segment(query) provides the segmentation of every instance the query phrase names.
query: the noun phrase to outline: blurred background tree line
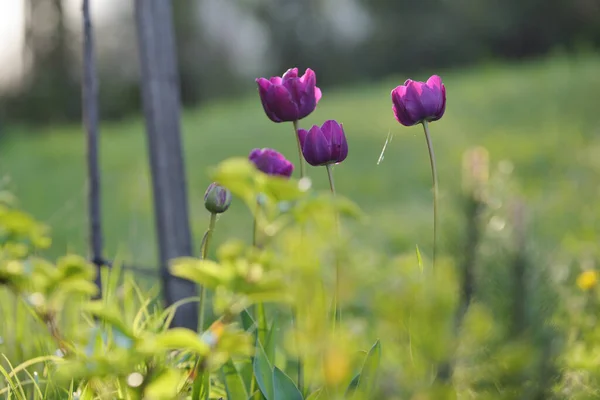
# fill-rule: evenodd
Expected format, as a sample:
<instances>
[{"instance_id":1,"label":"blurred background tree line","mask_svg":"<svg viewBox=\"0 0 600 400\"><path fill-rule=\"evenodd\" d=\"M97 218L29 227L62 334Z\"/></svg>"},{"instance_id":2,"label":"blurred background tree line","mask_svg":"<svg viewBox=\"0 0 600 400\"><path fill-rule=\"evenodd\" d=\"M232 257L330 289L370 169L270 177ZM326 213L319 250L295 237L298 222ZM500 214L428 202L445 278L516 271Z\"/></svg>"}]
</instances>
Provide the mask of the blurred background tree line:
<instances>
[{"instance_id":1,"label":"blurred background tree line","mask_svg":"<svg viewBox=\"0 0 600 400\"><path fill-rule=\"evenodd\" d=\"M366 81L401 72L407 74L424 69L458 66L501 59L516 59L536 56L556 50L572 51L584 46L600 48L600 2L595 0L235 0L173 0L183 104L189 107L209 99L231 97L253 88L255 76L278 75L291 66L310 67L318 72L319 86L325 87L351 81ZM24 0L25 13L21 79L4 87L0 93L0 120L5 123L16 122L39 123L80 120L80 55L81 35L77 2L64 0ZM101 114L104 119L118 119L139 111L140 107L136 41L132 2L117 2L112 3L111 17L96 24L101 85Z\"/></svg>"}]
</instances>

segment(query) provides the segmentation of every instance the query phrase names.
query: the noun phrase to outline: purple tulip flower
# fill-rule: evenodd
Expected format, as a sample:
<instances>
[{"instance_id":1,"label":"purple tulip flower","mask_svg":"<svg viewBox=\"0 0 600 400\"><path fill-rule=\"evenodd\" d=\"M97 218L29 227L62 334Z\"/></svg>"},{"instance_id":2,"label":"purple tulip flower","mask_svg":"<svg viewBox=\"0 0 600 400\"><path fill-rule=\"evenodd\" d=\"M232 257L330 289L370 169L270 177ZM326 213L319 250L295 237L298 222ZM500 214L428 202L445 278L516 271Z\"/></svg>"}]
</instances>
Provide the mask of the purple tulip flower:
<instances>
[{"instance_id":1,"label":"purple tulip flower","mask_svg":"<svg viewBox=\"0 0 600 400\"><path fill-rule=\"evenodd\" d=\"M261 171L269 175L279 176L287 178L291 176L294 169L294 165L280 153L273 149L268 148L258 149L258 148L251 151L249 155L249 160Z\"/></svg>"},{"instance_id":2,"label":"purple tulip flower","mask_svg":"<svg viewBox=\"0 0 600 400\"><path fill-rule=\"evenodd\" d=\"M320 127L315 125L308 131L301 129L298 130L298 135L303 155L306 161L313 166L319 166L343 162L348 154L348 145L343 129L343 125L334 120L328 120Z\"/></svg>"},{"instance_id":3,"label":"purple tulip flower","mask_svg":"<svg viewBox=\"0 0 600 400\"><path fill-rule=\"evenodd\" d=\"M266 115L273 121L278 123L283 122L291 122L299 120L307 116L312 113L321 97L321 91L316 85L316 75L311 69L307 69L303 76L298 77L298 68L291 68L282 77L260 78L256 79L261 100Z\"/></svg>"},{"instance_id":4,"label":"purple tulip flower","mask_svg":"<svg viewBox=\"0 0 600 400\"><path fill-rule=\"evenodd\" d=\"M396 118L400 123L406 126L411 126L424 121L437 121L442 117L445 111L446 103L446 93L444 84L439 76L433 75L425 82L414 81L409 79L403 84L393 89L391 93L393 105L393 111Z\"/></svg>"}]
</instances>

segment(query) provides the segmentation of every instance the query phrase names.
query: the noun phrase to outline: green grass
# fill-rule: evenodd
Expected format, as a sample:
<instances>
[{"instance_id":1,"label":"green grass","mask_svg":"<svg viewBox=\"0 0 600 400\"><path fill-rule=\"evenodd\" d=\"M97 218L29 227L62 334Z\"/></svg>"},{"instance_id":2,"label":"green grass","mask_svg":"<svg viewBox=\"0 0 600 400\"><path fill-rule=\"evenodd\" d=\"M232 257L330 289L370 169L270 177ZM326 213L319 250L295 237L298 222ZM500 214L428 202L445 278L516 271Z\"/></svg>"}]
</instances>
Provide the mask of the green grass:
<instances>
[{"instance_id":1,"label":"green grass","mask_svg":"<svg viewBox=\"0 0 600 400\"><path fill-rule=\"evenodd\" d=\"M495 65L464 70L434 71L443 77L447 90L447 110L443 119L431 125L438 164L441 189L442 247L452 230L453 200L460 190L461 153L471 146L482 145L488 148L493 164L507 159L513 165L516 182L528 204L534 237L544 250L553 251L561 243L567 248L591 241L600 228L598 207L600 154L600 55L583 55L570 58L560 56L517 65ZM304 127L332 118L344 123L350 147L348 159L334 169L338 191L356 201L371 217L364 235L390 251L412 250L417 243L425 254L431 252L431 217L430 172L425 141L420 127L405 128L395 121L391 109L390 90L409 77L399 75L378 83L326 90L317 110L300 124ZM0 146L0 172L11 179L10 187L20 200L22 207L52 226L54 243L50 255L56 256L67 251L86 252L86 230L85 138L81 126L50 126L33 133L21 128L7 129ZM126 122L101 124L101 152L104 230L108 255L155 267L157 258L155 242L147 151L143 123L136 118ZM297 157L291 124L273 124L264 115L256 92L238 100L207 105L200 109L183 112L183 127L190 210L196 250L209 219L201 198L209 182L206 172L209 167L230 156L246 156L253 147L274 147L296 163ZM217 244L229 235L249 238L251 220L241 201L234 201L231 210L221 217L216 235ZM325 169L310 168L309 173L317 187L327 189ZM389 130L395 134L381 165L375 165ZM428 75L424 73L410 78L425 80Z\"/></svg>"}]
</instances>

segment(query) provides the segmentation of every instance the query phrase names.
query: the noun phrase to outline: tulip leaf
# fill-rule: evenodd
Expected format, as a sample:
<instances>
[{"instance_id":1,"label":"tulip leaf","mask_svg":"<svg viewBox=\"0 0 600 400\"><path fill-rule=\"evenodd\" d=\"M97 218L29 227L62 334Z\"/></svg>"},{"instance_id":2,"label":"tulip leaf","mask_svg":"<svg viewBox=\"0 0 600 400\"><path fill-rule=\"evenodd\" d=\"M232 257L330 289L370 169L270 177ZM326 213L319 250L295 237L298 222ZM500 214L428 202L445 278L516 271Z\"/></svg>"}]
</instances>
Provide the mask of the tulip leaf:
<instances>
[{"instance_id":1,"label":"tulip leaf","mask_svg":"<svg viewBox=\"0 0 600 400\"><path fill-rule=\"evenodd\" d=\"M348 386L346 392L346 397L350 396L351 394L355 392L358 387L359 382L360 378L360 374L357 374L351 381Z\"/></svg>"},{"instance_id":2,"label":"tulip leaf","mask_svg":"<svg viewBox=\"0 0 600 400\"><path fill-rule=\"evenodd\" d=\"M274 400L303 400L303 396L290 377L288 376L282 371L279 368L275 367L273 371L273 380L274 396Z\"/></svg>"},{"instance_id":3,"label":"tulip leaf","mask_svg":"<svg viewBox=\"0 0 600 400\"><path fill-rule=\"evenodd\" d=\"M256 352L253 365L254 373L259 388L266 400L274 400L273 373L273 368L269 362L260 341L257 344Z\"/></svg>"},{"instance_id":4,"label":"tulip leaf","mask_svg":"<svg viewBox=\"0 0 600 400\"><path fill-rule=\"evenodd\" d=\"M257 325L253 318L250 314L247 309L244 309L240 314L242 322L242 326L245 331L250 332L255 330Z\"/></svg>"},{"instance_id":5,"label":"tulip leaf","mask_svg":"<svg viewBox=\"0 0 600 400\"><path fill-rule=\"evenodd\" d=\"M381 345L379 340L377 340L370 350L365 360L360 373L356 390L364 398L371 398L373 392L376 384L381 355Z\"/></svg>"},{"instance_id":6,"label":"tulip leaf","mask_svg":"<svg viewBox=\"0 0 600 400\"><path fill-rule=\"evenodd\" d=\"M248 398L248 393L242 376L234 364L230 359L223 365L222 370L224 384L228 399L244 399Z\"/></svg>"}]
</instances>

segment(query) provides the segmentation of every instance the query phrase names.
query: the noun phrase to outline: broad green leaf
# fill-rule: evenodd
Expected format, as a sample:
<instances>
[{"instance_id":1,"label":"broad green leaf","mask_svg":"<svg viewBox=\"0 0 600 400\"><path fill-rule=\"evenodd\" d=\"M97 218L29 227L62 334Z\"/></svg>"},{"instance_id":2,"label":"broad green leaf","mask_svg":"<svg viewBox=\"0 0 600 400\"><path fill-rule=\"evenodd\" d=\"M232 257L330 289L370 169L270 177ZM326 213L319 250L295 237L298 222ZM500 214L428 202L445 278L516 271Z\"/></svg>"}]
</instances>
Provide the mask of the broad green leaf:
<instances>
[{"instance_id":1,"label":"broad green leaf","mask_svg":"<svg viewBox=\"0 0 600 400\"><path fill-rule=\"evenodd\" d=\"M172 328L153 337L144 341L144 347L153 347L166 350L174 349L181 350L189 350L200 355L207 355L211 348L205 343L201 339L196 333L191 330L184 328Z\"/></svg>"},{"instance_id":2,"label":"broad green leaf","mask_svg":"<svg viewBox=\"0 0 600 400\"><path fill-rule=\"evenodd\" d=\"M258 386L266 400L274 400L273 377L273 369L269 362L261 343L258 341L256 348L256 352L253 365L254 369L254 373Z\"/></svg>"},{"instance_id":3,"label":"broad green leaf","mask_svg":"<svg viewBox=\"0 0 600 400\"><path fill-rule=\"evenodd\" d=\"M303 396L290 377L288 376L282 371L275 366L273 373L273 378L274 400L303 400Z\"/></svg>"},{"instance_id":4,"label":"broad green leaf","mask_svg":"<svg viewBox=\"0 0 600 400\"><path fill-rule=\"evenodd\" d=\"M173 260L170 267L171 273L175 276L195 282L207 288L213 289L220 285L223 285L229 282L233 277L231 269L225 268L217 263L209 260L203 260L187 257L184 257Z\"/></svg>"},{"instance_id":5,"label":"broad green leaf","mask_svg":"<svg viewBox=\"0 0 600 400\"><path fill-rule=\"evenodd\" d=\"M146 389L144 398L151 400L167 400L177 398L178 387L183 377L183 372L175 369L168 369L149 383Z\"/></svg>"},{"instance_id":6,"label":"broad green leaf","mask_svg":"<svg viewBox=\"0 0 600 400\"><path fill-rule=\"evenodd\" d=\"M245 386L243 378L231 359L225 363L222 368L223 379L228 399L244 399L248 398L248 393Z\"/></svg>"},{"instance_id":7,"label":"broad green leaf","mask_svg":"<svg viewBox=\"0 0 600 400\"><path fill-rule=\"evenodd\" d=\"M381 347L380 342L378 339L370 350L366 358L359 376L359 380L357 390L359 392L366 398L371 398L374 389L376 384L377 378L381 355Z\"/></svg>"}]
</instances>

